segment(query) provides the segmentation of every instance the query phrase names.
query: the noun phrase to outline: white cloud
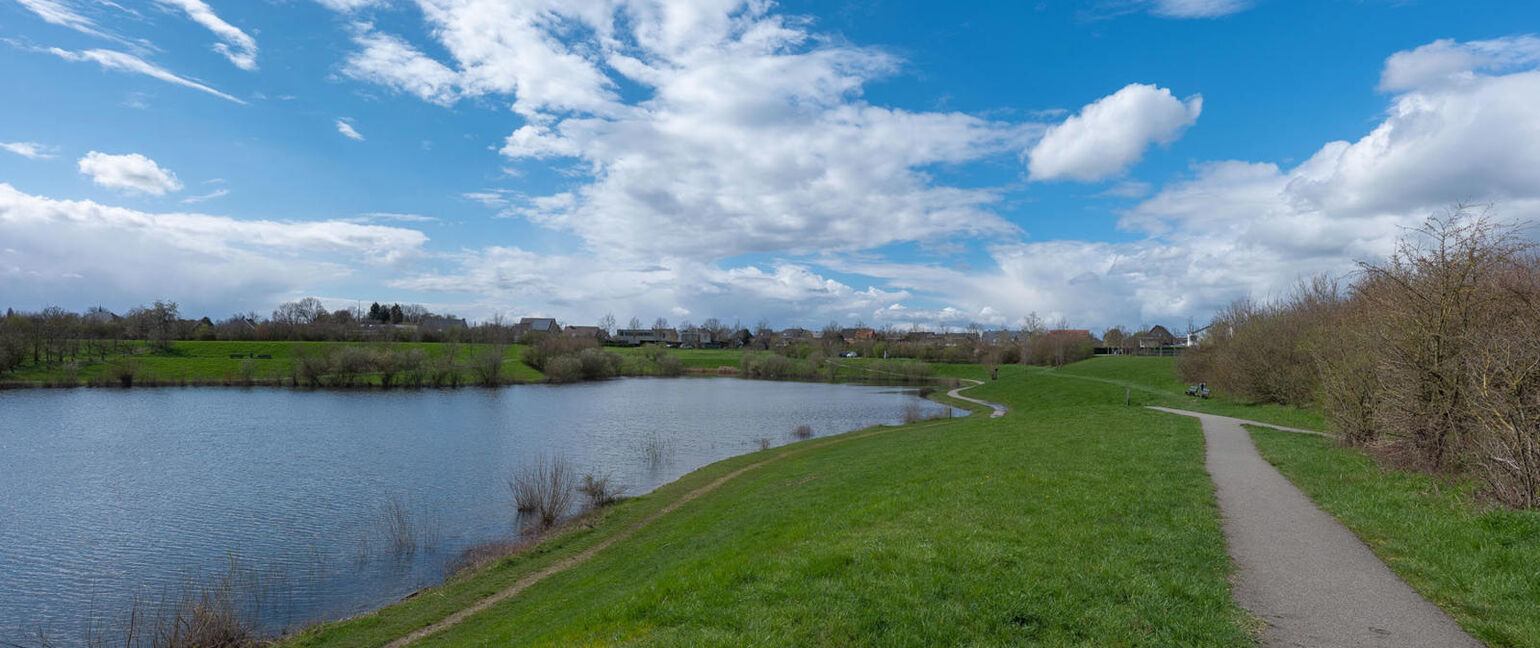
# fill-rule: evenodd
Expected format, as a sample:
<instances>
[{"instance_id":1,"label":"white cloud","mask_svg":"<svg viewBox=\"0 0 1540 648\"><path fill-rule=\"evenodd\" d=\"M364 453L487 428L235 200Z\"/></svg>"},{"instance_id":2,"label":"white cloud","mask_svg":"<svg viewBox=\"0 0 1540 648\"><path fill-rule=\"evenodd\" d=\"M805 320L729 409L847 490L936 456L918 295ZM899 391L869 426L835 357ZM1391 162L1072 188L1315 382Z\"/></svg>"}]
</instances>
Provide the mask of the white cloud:
<instances>
[{"instance_id":1,"label":"white cloud","mask_svg":"<svg viewBox=\"0 0 1540 648\"><path fill-rule=\"evenodd\" d=\"M79 172L90 176L94 183L100 186L129 193L141 193L159 196L181 190L183 185L171 171L163 169L154 161L140 154L113 155L92 151L78 161Z\"/></svg>"},{"instance_id":2,"label":"white cloud","mask_svg":"<svg viewBox=\"0 0 1540 648\"><path fill-rule=\"evenodd\" d=\"M1151 11L1157 15L1175 18L1213 18L1237 13L1250 8L1253 4L1253 0L1154 0Z\"/></svg>"},{"instance_id":3,"label":"white cloud","mask_svg":"<svg viewBox=\"0 0 1540 648\"><path fill-rule=\"evenodd\" d=\"M1407 51L1398 52L1387 59L1381 76L1380 89L1385 91L1400 92L1450 83L1470 82L1478 79L1477 72L1498 72L1531 67L1540 61L1540 38L1526 35L1488 40L1459 43L1449 39L1444 39Z\"/></svg>"},{"instance_id":4,"label":"white cloud","mask_svg":"<svg viewBox=\"0 0 1540 648\"><path fill-rule=\"evenodd\" d=\"M33 159L50 159L58 156L51 152L53 148L33 142L0 142L0 148L25 157Z\"/></svg>"},{"instance_id":5,"label":"white cloud","mask_svg":"<svg viewBox=\"0 0 1540 648\"><path fill-rule=\"evenodd\" d=\"M182 77L133 55L118 51L97 49L81 51L74 51L53 47L43 50L68 61L81 62L93 62L109 70L145 75L159 80L194 89L240 104L245 104L246 102L196 81Z\"/></svg>"},{"instance_id":6,"label":"white cloud","mask_svg":"<svg viewBox=\"0 0 1540 648\"><path fill-rule=\"evenodd\" d=\"M181 203L188 204L195 204L219 198L227 195L230 193L228 189L220 188L206 194L191 196L183 199Z\"/></svg>"},{"instance_id":7,"label":"white cloud","mask_svg":"<svg viewBox=\"0 0 1540 648\"><path fill-rule=\"evenodd\" d=\"M1086 106L1079 113L1052 127L1028 152L1030 177L1038 181L1067 179L1090 182L1104 179L1121 173L1141 159L1145 150L1152 144L1169 144L1197 120L1202 108L1202 97L1196 95L1184 101L1173 96L1169 90L1151 85L1131 84Z\"/></svg>"},{"instance_id":8,"label":"white cloud","mask_svg":"<svg viewBox=\"0 0 1540 648\"><path fill-rule=\"evenodd\" d=\"M344 219L348 222L357 222L362 223L382 221L417 223L438 222L439 218L415 214L378 212L364 213L354 218Z\"/></svg>"},{"instance_id":9,"label":"white cloud","mask_svg":"<svg viewBox=\"0 0 1540 648\"><path fill-rule=\"evenodd\" d=\"M242 310L279 301L277 296L320 292L317 282L338 281L353 273L355 264L386 265L420 257L427 237L415 230L331 221L309 222L252 221L190 213L148 213L86 201L65 201L27 194L0 182L0 237L12 251L0 256L0 302L23 304L129 304L170 297L186 304Z\"/></svg>"},{"instance_id":10,"label":"white cloud","mask_svg":"<svg viewBox=\"0 0 1540 648\"><path fill-rule=\"evenodd\" d=\"M340 134L350 139L357 141L364 141L364 136L359 133L345 118L336 120L336 128Z\"/></svg>"},{"instance_id":11,"label":"white cloud","mask_svg":"<svg viewBox=\"0 0 1540 648\"><path fill-rule=\"evenodd\" d=\"M355 26L354 41L361 49L349 55L342 69L343 74L353 79L380 84L401 92L409 93L429 102L447 106L459 101L461 80L459 73L426 56L398 37L373 31L372 26L362 23Z\"/></svg>"},{"instance_id":12,"label":"white cloud","mask_svg":"<svg viewBox=\"0 0 1540 648\"><path fill-rule=\"evenodd\" d=\"M88 35L115 40L121 40L116 37L101 30L95 21L83 15L67 0L16 0L20 5L33 13L46 22L68 28Z\"/></svg>"},{"instance_id":13,"label":"white cloud","mask_svg":"<svg viewBox=\"0 0 1540 648\"><path fill-rule=\"evenodd\" d=\"M343 12L349 12L372 7L384 5L388 0L316 0L322 5L334 11Z\"/></svg>"},{"instance_id":14,"label":"white cloud","mask_svg":"<svg viewBox=\"0 0 1540 648\"><path fill-rule=\"evenodd\" d=\"M257 43L253 37L222 19L202 0L156 0L161 4L179 9L186 13L189 18L208 29L221 41L213 46L214 51L224 56L239 68L248 71L256 69Z\"/></svg>"}]
</instances>

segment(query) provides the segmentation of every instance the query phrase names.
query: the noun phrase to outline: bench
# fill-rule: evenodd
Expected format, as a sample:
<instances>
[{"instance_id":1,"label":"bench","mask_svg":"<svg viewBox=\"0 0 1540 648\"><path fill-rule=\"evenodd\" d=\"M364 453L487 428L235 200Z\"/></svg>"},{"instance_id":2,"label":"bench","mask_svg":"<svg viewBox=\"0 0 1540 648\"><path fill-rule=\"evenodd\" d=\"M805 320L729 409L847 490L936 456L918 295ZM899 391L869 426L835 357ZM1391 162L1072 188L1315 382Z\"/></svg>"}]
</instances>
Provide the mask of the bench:
<instances>
[{"instance_id":1,"label":"bench","mask_svg":"<svg viewBox=\"0 0 1540 648\"><path fill-rule=\"evenodd\" d=\"M1190 385L1185 393L1187 396L1207 399L1210 394L1210 390L1206 386Z\"/></svg>"}]
</instances>

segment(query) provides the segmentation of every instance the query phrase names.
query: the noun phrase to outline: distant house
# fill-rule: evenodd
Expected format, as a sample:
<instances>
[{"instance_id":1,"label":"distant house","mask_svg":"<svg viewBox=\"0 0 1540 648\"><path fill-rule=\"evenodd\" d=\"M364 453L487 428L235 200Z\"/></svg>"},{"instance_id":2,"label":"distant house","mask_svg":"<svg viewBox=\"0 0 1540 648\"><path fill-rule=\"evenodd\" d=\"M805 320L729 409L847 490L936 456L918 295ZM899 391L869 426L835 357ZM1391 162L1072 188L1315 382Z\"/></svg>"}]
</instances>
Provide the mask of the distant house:
<instances>
[{"instance_id":1,"label":"distant house","mask_svg":"<svg viewBox=\"0 0 1540 648\"><path fill-rule=\"evenodd\" d=\"M678 332L678 339L679 343L682 348L705 348L713 345L713 339L711 331L707 329L697 327L683 330Z\"/></svg>"},{"instance_id":2,"label":"distant house","mask_svg":"<svg viewBox=\"0 0 1540 648\"><path fill-rule=\"evenodd\" d=\"M1008 344L1016 342L1018 338L1017 332L1008 330L989 330L982 333L982 338L986 343L993 344Z\"/></svg>"},{"instance_id":3,"label":"distant house","mask_svg":"<svg viewBox=\"0 0 1540 648\"><path fill-rule=\"evenodd\" d=\"M618 329L611 339L611 343L628 346L640 346L646 344L662 344L666 342L666 338L660 330L648 329Z\"/></svg>"},{"instance_id":4,"label":"distant house","mask_svg":"<svg viewBox=\"0 0 1540 648\"><path fill-rule=\"evenodd\" d=\"M913 330L904 335L904 341L914 343L931 343L939 340L938 334L929 331Z\"/></svg>"},{"instance_id":5,"label":"distant house","mask_svg":"<svg viewBox=\"0 0 1540 648\"><path fill-rule=\"evenodd\" d=\"M1066 339L1078 342L1080 341L1095 342L1096 338L1089 330L1079 329L1057 329L1048 331L1047 335Z\"/></svg>"},{"instance_id":6,"label":"distant house","mask_svg":"<svg viewBox=\"0 0 1540 648\"><path fill-rule=\"evenodd\" d=\"M845 342L850 343L876 340L876 331L870 328L846 328L840 330L840 336Z\"/></svg>"},{"instance_id":7,"label":"distant house","mask_svg":"<svg viewBox=\"0 0 1540 648\"><path fill-rule=\"evenodd\" d=\"M518 326L524 327L528 332L556 333L560 333L560 328L554 318L532 318L526 317L520 319Z\"/></svg>"},{"instance_id":8,"label":"distant house","mask_svg":"<svg viewBox=\"0 0 1540 648\"><path fill-rule=\"evenodd\" d=\"M422 318L418 323L419 327L424 330L436 333L442 333L455 328L468 328L467 321L461 318L438 316L428 316Z\"/></svg>"},{"instance_id":9,"label":"distant house","mask_svg":"<svg viewBox=\"0 0 1540 648\"><path fill-rule=\"evenodd\" d=\"M1175 344L1177 338L1171 334L1169 330L1162 326L1157 325L1146 331L1135 335L1139 349L1153 349L1169 347Z\"/></svg>"},{"instance_id":10,"label":"distant house","mask_svg":"<svg viewBox=\"0 0 1540 648\"><path fill-rule=\"evenodd\" d=\"M602 342L606 341L609 337L607 332L599 327L595 326L569 326L562 330L563 337L574 338L593 339Z\"/></svg>"}]
</instances>

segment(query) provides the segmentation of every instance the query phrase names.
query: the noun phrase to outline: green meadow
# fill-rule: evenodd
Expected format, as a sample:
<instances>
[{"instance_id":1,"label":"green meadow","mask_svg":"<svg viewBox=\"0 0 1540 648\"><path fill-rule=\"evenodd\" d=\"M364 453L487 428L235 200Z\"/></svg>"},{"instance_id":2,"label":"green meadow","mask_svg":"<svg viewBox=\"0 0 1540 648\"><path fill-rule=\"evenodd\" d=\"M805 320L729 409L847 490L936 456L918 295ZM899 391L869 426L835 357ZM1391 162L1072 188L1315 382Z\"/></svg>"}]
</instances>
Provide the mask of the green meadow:
<instances>
[{"instance_id":1,"label":"green meadow","mask_svg":"<svg viewBox=\"0 0 1540 648\"><path fill-rule=\"evenodd\" d=\"M588 560L423 641L418 645L839 646L856 645L1249 646L1254 623L1228 596L1229 569L1197 423L1123 405L1123 389L1099 381L1067 380L1043 371L1006 367L1000 380L971 390L971 396L1008 404L1015 412L1004 418L971 417L867 430L783 446L713 464L649 494L626 501L538 547L373 614L311 630L290 640L296 646L376 646L441 619L472 602L626 530L690 492L740 468L765 462L632 532Z\"/></svg>"}]
</instances>

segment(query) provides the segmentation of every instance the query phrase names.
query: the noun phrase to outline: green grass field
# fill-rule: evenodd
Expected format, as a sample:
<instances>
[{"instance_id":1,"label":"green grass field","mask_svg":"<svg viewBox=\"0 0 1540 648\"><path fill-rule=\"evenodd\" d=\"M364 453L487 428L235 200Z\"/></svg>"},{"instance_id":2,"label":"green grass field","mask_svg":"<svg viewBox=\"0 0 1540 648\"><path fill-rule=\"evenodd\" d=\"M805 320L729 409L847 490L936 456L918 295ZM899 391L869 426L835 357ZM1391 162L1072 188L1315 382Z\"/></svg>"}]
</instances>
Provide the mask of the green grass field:
<instances>
[{"instance_id":1,"label":"green grass field","mask_svg":"<svg viewBox=\"0 0 1540 648\"><path fill-rule=\"evenodd\" d=\"M1272 404L1241 403L1218 398L1203 399L1185 396L1184 392L1188 386L1176 376L1177 357L1100 357L1069 365L1054 371L1057 375L1101 382L1122 387L1131 391L1132 402L1137 405L1157 405L1249 419L1283 426L1315 430L1325 430L1325 422L1319 411Z\"/></svg>"},{"instance_id":2,"label":"green grass field","mask_svg":"<svg viewBox=\"0 0 1540 648\"><path fill-rule=\"evenodd\" d=\"M1067 380L1010 366L1000 380L974 389L969 395L1007 403L1016 413L998 420L979 416L816 439L718 462L652 493L615 506L593 526L562 536L533 553L507 559L475 575L373 614L310 631L290 641L297 646L373 646L430 623L528 574L598 542L704 484L750 463L775 458L615 543L585 563L547 579L421 645L665 646L698 645L819 646L1039 645L1052 646L1251 646L1251 621L1228 597L1228 568L1197 422L1122 406L1122 388L1094 381Z\"/></svg>"},{"instance_id":3,"label":"green grass field","mask_svg":"<svg viewBox=\"0 0 1540 648\"><path fill-rule=\"evenodd\" d=\"M1382 470L1363 452L1337 447L1332 440L1251 426L1252 436L1263 456L1322 507L1363 539L1395 572L1425 596L1453 615L1466 630L1492 647L1540 647L1540 511L1516 511L1487 506L1473 499L1473 486L1397 470Z\"/></svg>"},{"instance_id":4,"label":"green grass field","mask_svg":"<svg viewBox=\"0 0 1540 648\"><path fill-rule=\"evenodd\" d=\"M106 362L93 361L81 363L74 375L76 382L88 384L97 381L108 381L110 362L131 357L142 366L141 383L223 384L237 382L243 361L250 360L254 365L254 381L260 384L274 383L291 375L291 364L297 351L317 352L346 344L334 342L258 342L180 341L172 343L170 350L152 352L141 343L127 342L122 344L123 353L109 355ZM71 379L65 367L29 364L8 375L0 375L0 381L16 383L64 383ZM522 362L523 345L511 345L506 348L503 376L509 382L534 382L544 380L544 375ZM422 349L431 357L443 357L449 345L434 343L391 343L390 347L397 350ZM456 356L462 360L467 359L476 345L456 345ZM249 356L270 355L272 359L256 359ZM237 360L230 355L247 356Z\"/></svg>"}]
</instances>

